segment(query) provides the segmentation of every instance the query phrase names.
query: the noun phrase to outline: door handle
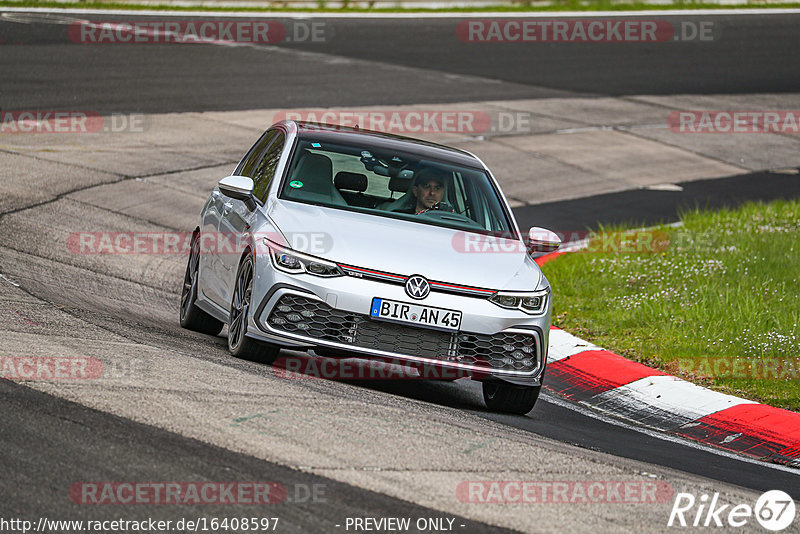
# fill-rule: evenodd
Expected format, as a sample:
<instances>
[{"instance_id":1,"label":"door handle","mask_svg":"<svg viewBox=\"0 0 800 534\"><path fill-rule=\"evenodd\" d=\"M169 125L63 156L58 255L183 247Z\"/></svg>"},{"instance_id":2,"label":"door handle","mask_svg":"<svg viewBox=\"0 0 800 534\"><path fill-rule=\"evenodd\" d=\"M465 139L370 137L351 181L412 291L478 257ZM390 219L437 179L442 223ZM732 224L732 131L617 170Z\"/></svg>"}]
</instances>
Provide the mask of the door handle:
<instances>
[{"instance_id":1,"label":"door handle","mask_svg":"<svg viewBox=\"0 0 800 534\"><path fill-rule=\"evenodd\" d=\"M225 214L229 213L232 209L233 208L233 204L229 202L228 202L223 205L223 213Z\"/></svg>"}]
</instances>

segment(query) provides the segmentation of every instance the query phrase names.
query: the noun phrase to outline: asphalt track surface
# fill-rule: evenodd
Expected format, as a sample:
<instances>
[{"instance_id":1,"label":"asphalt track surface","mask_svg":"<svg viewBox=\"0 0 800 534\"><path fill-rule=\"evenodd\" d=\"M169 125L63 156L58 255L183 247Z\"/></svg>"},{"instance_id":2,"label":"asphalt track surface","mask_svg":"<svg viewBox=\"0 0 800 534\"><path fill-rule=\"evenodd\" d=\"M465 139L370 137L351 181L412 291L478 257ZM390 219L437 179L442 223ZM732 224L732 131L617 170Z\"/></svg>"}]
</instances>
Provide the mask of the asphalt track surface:
<instances>
[{"instance_id":1,"label":"asphalt track surface","mask_svg":"<svg viewBox=\"0 0 800 534\"><path fill-rule=\"evenodd\" d=\"M199 442L150 426L143 425L34 391L5 380L0 380L0 427L5 429L0 464L4 466L2 516L68 518L75 520L151 519L176 521L179 517L253 517L253 506L247 504L200 506L168 504L137 513L124 504L76 507L63 490L79 482L74 476L81 472L83 482L115 480L123 473L126 480L145 481L221 481L230 482L279 481L285 488L285 501L267 505L256 512L262 517L280 517L278 531L303 533L336 530L344 517L444 517L440 512L328 479L308 474ZM504 532L508 530L448 515L464 532Z\"/></svg>"},{"instance_id":2,"label":"asphalt track surface","mask_svg":"<svg viewBox=\"0 0 800 534\"><path fill-rule=\"evenodd\" d=\"M537 46L452 44L455 24L450 20L398 21L329 21L332 40L324 45L295 45L326 56L309 55L308 64L277 54L252 48L158 45L93 47L65 42L66 25L1 21L2 109L90 109L102 112L164 112L244 109L268 107L391 104L602 94L742 93L796 91L800 85L796 57L800 36L796 30L798 15L757 17L704 17L723 28L719 40L709 43L663 43L637 47L618 44ZM0 381L0 424L2 428L3 510L36 517L59 512L72 518L113 518L131 511L106 507L76 508L65 497L64 488L80 477L84 480L279 480L300 484L326 483L328 503L293 503L279 512L288 532L329 531L346 515L431 517L443 514L382 494L292 470L66 401L5 381ZM487 413L474 383L462 381L452 384L424 383L358 383L354 395L373 393L455 407L528 432L584 448L667 467L756 490L797 490L799 475L664 440L591 417L544 396L533 412L524 418ZM517 209L522 226L529 222L561 229L577 229L618 221L655 222L674 220L678 209L693 203L734 204L751 197L772 198L797 195L797 177L765 174L684 184L684 192L636 191ZM71 308L70 313L118 334L197 352L223 350L225 340L184 334L176 325L139 324L143 317L111 317L92 309ZM381 77L383 63L428 69L431 77ZM375 61L375 72L365 72L361 65L324 60L330 55ZM58 304L60 294L44 284L31 290L40 299ZM233 360L230 365L257 375L269 372L262 366ZM501 531L495 527L465 520L469 532ZM190 508L160 510L162 516L190 515ZM204 507L201 515L213 515L214 510Z\"/></svg>"},{"instance_id":3,"label":"asphalt track surface","mask_svg":"<svg viewBox=\"0 0 800 534\"><path fill-rule=\"evenodd\" d=\"M768 202L776 199L800 197L800 181L796 174L785 174L767 171L681 183L681 191L655 190L643 188L570 200L519 207L514 210L515 217L521 228L536 226L553 229L563 233L596 230L599 226L620 225L644 227L677 222L682 211L696 208L705 209L719 209L756 201Z\"/></svg>"},{"instance_id":4,"label":"asphalt track surface","mask_svg":"<svg viewBox=\"0 0 800 534\"><path fill-rule=\"evenodd\" d=\"M96 21L134 21L143 17L99 15L52 15L6 13L0 20L0 70L3 74L0 108L6 109L87 109L104 113L159 112L415 104L569 96L657 94L728 94L793 92L800 88L800 71L796 67L796 51L800 49L799 14L749 16L654 16L647 19L665 20L674 26L712 24L712 41L636 43L473 43L460 41L456 33L460 19L312 19L324 25L324 42L280 42L276 47L247 43L242 46L151 44L140 45L124 44L96 45L76 43L69 39L68 24L81 19ZM286 25L291 36L295 24L312 23L269 17ZM279 53L287 48L309 52L305 58Z\"/></svg>"}]
</instances>

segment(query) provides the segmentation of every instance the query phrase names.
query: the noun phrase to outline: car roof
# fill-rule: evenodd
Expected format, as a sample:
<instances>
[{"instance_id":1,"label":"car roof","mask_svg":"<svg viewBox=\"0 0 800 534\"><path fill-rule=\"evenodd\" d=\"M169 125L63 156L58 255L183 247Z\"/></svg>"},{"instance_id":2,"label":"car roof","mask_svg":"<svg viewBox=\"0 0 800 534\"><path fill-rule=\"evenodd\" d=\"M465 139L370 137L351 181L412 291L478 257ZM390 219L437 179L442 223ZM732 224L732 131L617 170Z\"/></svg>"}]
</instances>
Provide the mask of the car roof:
<instances>
[{"instance_id":1,"label":"car roof","mask_svg":"<svg viewBox=\"0 0 800 534\"><path fill-rule=\"evenodd\" d=\"M447 146L418 139L387 133L342 126L302 121L283 121L296 125L298 135L307 138L311 135L317 140L334 143L339 142L347 144L364 144L381 149L406 151L422 157L448 161L466 166L483 169L483 164L473 155L468 152Z\"/></svg>"}]
</instances>

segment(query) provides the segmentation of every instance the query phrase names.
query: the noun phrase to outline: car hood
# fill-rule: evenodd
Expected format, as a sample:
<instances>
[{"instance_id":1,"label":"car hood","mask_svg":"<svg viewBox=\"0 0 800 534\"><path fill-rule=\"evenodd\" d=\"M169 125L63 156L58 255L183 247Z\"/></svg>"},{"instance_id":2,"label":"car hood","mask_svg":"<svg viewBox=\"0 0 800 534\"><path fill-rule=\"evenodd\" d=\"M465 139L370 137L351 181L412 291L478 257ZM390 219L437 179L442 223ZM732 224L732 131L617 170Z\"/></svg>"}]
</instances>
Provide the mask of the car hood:
<instances>
[{"instance_id":1,"label":"car hood","mask_svg":"<svg viewBox=\"0 0 800 534\"><path fill-rule=\"evenodd\" d=\"M275 200L267 213L293 249L342 264L403 275L419 274L431 280L498 290L535 290L543 275L538 267L522 248L520 241L491 237L464 231L367 214L280 200Z\"/></svg>"}]
</instances>

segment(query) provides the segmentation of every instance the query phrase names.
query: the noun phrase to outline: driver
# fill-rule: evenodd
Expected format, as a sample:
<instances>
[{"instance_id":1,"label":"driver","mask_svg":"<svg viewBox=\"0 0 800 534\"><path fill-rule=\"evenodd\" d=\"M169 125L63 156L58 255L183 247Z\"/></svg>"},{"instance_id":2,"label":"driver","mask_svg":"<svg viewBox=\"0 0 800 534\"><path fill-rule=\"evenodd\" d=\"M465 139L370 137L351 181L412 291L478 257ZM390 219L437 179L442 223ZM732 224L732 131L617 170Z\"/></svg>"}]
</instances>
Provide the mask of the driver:
<instances>
[{"instance_id":1,"label":"driver","mask_svg":"<svg viewBox=\"0 0 800 534\"><path fill-rule=\"evenodd\" d=\"M432 167L426 167L417 172L411 191L416 200L416 204L413 213L418 215L431 210L441 210L454 212L454 209L442 201L444 196L445 190L444 186L448 175L445 171Z\"/></svg>"}]
</instances>

